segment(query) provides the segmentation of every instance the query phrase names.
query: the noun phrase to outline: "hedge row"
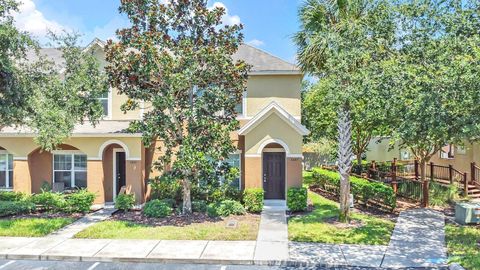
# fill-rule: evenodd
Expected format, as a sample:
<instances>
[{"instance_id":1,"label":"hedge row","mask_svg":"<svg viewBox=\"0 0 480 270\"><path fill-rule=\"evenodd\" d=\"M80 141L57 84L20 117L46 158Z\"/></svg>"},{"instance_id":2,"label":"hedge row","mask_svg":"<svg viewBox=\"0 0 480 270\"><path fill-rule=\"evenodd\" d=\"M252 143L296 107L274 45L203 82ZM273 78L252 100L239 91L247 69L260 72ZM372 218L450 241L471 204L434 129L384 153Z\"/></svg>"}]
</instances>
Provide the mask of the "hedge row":
<instances>
[{"instance_id":1,"label":"hedge row","mask_svg":"<svg viewBox=\"0 0 480 270\"><path fill-rule=\"evenodd\" d=\"M366 203L370 201L377 202L384 205L392 210L396 207L396 197L393 188L382 183L374 182L361 178L350 176L351 191L355 199ZM340 176L338 172L331 171L318 168L314 168L312 178L307 184L311 185L315 185L327 191L337 194L340 192Z\"/></svg>"},{"instance_id":2,"label":"hedge row","mask_svg":"<svg viewBox=\"0 0 480 270\"><path fill-rule=\"evenodd\" d=\"M0 216L12 215L29 213L39 209L48 212L80 213L85 213L89 211L95 199L96 195L93 193L83 189L69 194L56 193L49 191L45 191L39 194L29 195L20 192L2 191L0 193Z\"/></svg>"}]
</instances>

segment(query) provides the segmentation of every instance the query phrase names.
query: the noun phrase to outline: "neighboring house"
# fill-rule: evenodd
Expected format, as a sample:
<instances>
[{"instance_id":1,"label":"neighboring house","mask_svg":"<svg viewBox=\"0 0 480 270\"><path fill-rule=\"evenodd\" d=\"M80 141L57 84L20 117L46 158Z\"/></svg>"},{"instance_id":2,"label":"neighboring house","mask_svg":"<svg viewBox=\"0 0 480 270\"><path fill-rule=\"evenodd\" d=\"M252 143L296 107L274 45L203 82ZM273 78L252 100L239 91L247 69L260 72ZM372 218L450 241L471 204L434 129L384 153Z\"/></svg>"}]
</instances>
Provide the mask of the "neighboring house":
<instances>
[{"instance_id":1,"label":"neighboring house","mask_svg":"<svg viewBox=\"0 0 480 270\"><path fill-rule=\"evenodd\" d=\"M480 165L480 145L477 143L466 143L463 145L447 145L441 149L438 153L434 154L430 161L438 165L444 165L446 166L451 165L460 172L471 172L471 163L474 162L478 165ZM391 161L395 158L398 160L411 160L415 157L406 149L400 149L397 142L393 147L389 146L389 139L387 138L380 141L377 137L371 141L368 147L368 150L366 154L368 162L374 160L378 162L387 161Z\"/></svg>"},{"instance_id":2,"label":"neighboring house","mask_svg":"<svg viewBox=\"0 0 480 270\"><path fill-rule=\"evenodd\" d=\"M138 133L133 134L125 131L131 120L141 119L143 110L132 111L125 114L119 108L126 101L126 97L111 89L109 94L99 98L104 107L105 116L96 127L86 124L76 126L70 138L55 151L51 152L42 151L34 142L34 134L27 129L4 128L0 133L0 189L12 190L30 193L38 193L45 182L56 186L85 188L97 194L96 203L113 202L123 185L136 195L137 203L143 203L148 196L148 179L161 173L150 169L152 164L158 154L155 148L145 148ZM266 199L285 199L287 187L302 186L302 138L310 132L301 123L301 105L300 92L303 75L297 67L265 52L247 45L241 45L234 58L244 60L252 66L242 104L238 105L240 130L231 134L238 151L230 155L229 163L240 168L241 176L238 182L239 188L264 187ZM94 52L105 66L104 43L96 38L86 49ZM55 49L42 49L41 52L62 66L61 53Z\"/></svg>"}]
</instances>

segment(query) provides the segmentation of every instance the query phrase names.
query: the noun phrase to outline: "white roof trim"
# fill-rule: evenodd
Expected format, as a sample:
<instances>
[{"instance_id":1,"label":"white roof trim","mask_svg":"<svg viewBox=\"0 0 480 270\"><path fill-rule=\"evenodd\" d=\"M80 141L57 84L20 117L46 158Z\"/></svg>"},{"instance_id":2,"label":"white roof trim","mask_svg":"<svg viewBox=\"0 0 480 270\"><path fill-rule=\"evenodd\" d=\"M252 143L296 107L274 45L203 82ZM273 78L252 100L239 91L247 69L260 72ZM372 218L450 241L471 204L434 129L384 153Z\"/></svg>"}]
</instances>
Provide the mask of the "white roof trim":
<instances>
[{"instance_id":1,"label":"white roof trim","mask_svg":"<svg viewBox=\"0 0 480 270\"><path fill-rule=\"evenodd\" d=\"M100 48L104 49L104 48L106 44L101 40L97 38L95 38L89 43L90 44L86 46L88 47L85 47L83 51L86 52L92 49L94 45L98 45Z\"/></svg>"},{"instance_id":2,"label":"white roof trim","mask_svg":"<svg viewBox=\"0 0 480 270\"><path fill-rule=\"evenodd\" d=\"M308 135L311 132L305 127L296 119L284 109L283 109L277 102L273 101L258 113L243 127L239 130L238 135L246 135L265 119L273 113L277 114L280 118L286 122L301 135L304 136Z\"/></svg>"},{"instance_id":3,"label":"white roof trim","mask_svg":"<svg viewBox=\"0 0 480 270\"><path fill-rule=\"evenodd\" d=\"M69 136L70 137L136 137L142 137L142 133L74 133ZM14 137L35 137L39 134L31 133L0 133L0 137L9 137L7 138Z\"/></svg>"},{"instance_id":4,"label":"white roof trim","mask_svg":"<svg viewBox=\"0 0 480 270\"><path fill-rule=\"evenodd\" d=\"M255 75L302 75L304 74L300 71L294 70L261 70L257 71L253 70L255 71L248 72L248 75L254 76Z\"/></svg>"}]
</instances>

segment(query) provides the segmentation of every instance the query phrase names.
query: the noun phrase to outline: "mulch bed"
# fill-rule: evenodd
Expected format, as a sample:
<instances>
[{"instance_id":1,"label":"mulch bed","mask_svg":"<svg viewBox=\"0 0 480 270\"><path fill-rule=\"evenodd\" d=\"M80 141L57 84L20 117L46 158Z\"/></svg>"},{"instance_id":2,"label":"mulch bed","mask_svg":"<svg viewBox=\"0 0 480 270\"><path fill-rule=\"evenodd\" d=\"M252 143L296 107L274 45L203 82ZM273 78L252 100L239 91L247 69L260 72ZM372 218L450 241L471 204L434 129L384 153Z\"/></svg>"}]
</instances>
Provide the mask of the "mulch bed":
<instances>
[{"instance_id":1,"label":"mulch bed","mask_svg":"<svg viewBox=\"0 0 480 270\"><path fill-rule=\"evenodd\" d=\"M175 214L164 218L150 218L143 215L141 211L131 211L127 212L117 211L109 220L122 221L126 221L141 225L152 226L184 226L196 223L215 222L220 222L225 220L220 217L211 217L206 214L202 213L194 213L188 216ZM248 219L254 217L258 217L258 215L248 214L242 216L232 216L227 219L233 219L240 220Z\"/></svg>"},{"instance_id":2,"label":"mulch bed","mask_svg":"<svg viewBox=\"0 0 480 270\"><path fill-rule=\"evenodd\" d=\"M36 212L34 213L26 214L14 215L10 216L2 217L0 219L16 219L37 218L44 218L48 219L53 218L69 218L78 219L82 218L85 214L75 213L71 213L73 214L67 213L56 213L40 212Z\"/></svg>"},{"instance_id":3,"label":"mulch bed","mask_svg":"<svg viewBox=\"0 0 480 270\"><path fill-rule=\"evenodd\" d=\"M401 210L399 212L396 208L394 212L386 212L380 209L373 207L366 206L363 204L356 203L354 208L352 210L353 212L358 213L369 215L371 215L382 218L392 220L390 221L395 221L398 216L398 215ZM339 200L338 196L329 192L327 192L317 187L311 187L310 190L330 200L337 202L339 202ZM397 205L402 202L403 201L397 200Z\"/></svg>"}]
</instances>

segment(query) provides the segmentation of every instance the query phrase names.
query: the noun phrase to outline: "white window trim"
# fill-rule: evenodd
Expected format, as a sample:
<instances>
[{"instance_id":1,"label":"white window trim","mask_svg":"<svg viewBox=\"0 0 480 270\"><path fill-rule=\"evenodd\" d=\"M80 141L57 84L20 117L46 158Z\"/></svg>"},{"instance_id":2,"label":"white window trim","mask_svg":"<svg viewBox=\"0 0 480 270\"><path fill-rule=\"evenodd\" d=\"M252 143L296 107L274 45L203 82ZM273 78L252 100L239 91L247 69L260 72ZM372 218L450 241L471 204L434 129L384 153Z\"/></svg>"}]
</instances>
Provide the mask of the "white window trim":
<instances>
[{"instance_id":1,"label":"white window trim","mask_svg":"<svg viewBox=\"0 0 480 270\"><path fill-rule=\"evenodd\" d=\"M108 112L107 115L103 116L103 119L106 120L111 120L112 118L112 92L113 92L111 88L110 87L108 94L108 96L106 98L104 97L97 98L97 100L107 100L107 108Z\"/></svg>"},{"instance_id":2,"label":"white window trim","mask_svg":"<svg viewBox=\"0 0 480 270\"><path fill-rule=\"evenodd\" d=\"M70 181L71 188L74 188L76 186L75 183L75 172L87 172L88 170L88 164L87 164L87 168L84 170L75 170L75 168L74 161L75 163L74 156L77 155L83 155L87 156L86 154L78 150L55 150L53 151L52 152L52 183L55 183L55 172L70 172L71 174ZM55 170L55 168L54 159L55 155L70 155L72 164L71 165L71 169L69 170ZM87 177L87 188L88 186L88 175ZM87 158L87 162L88 162L88 156Z\"/></svg>"},{"instance_id":3,"label":"white window trim","mask_svg":"<svg viewBox=\"0 0 480 270\"><path fill-rule=\"evenodd\" d=\"M242 100L242 113L241 117L247 117L247 92L246 89L243 93Z\"/></svg>"},{"instance_id":4,"label":"white window trim","mask_svg":"<svg viewBox=\"0 0 480 270\"><path fill-rule=\"evenodd\" d=\"M5 187L0 187L0 190L12 190L13 186L13 185L11 186L9 182L10 175L9 164L9 160L8 156L12 154L5 150L0 150L0 155L5 155L6 160L5 177ZM13 165L12 163L12 167L13 169ZM13 183L13 178L12 181Z\"/></svg>"}]
</instances>

